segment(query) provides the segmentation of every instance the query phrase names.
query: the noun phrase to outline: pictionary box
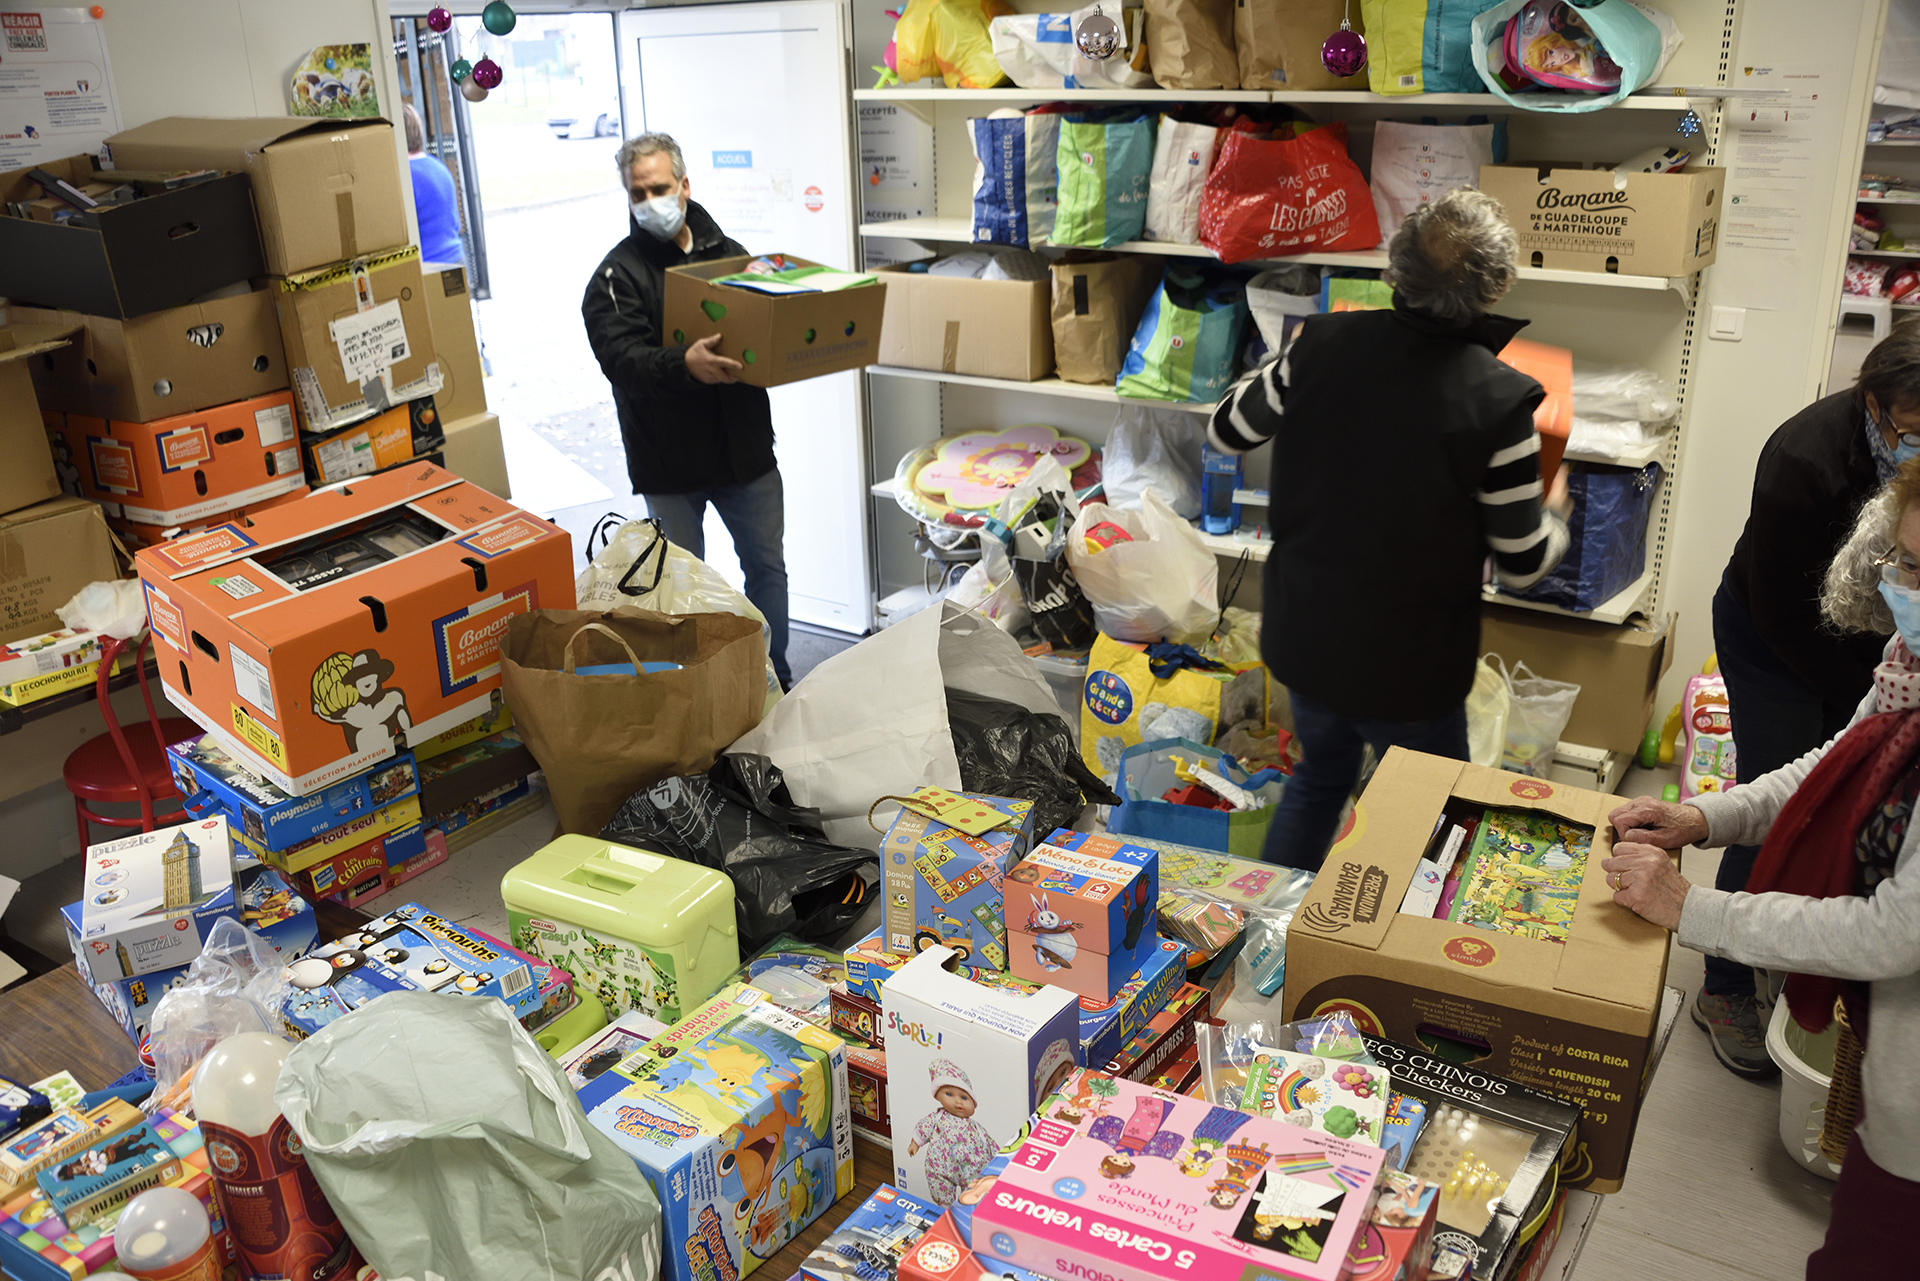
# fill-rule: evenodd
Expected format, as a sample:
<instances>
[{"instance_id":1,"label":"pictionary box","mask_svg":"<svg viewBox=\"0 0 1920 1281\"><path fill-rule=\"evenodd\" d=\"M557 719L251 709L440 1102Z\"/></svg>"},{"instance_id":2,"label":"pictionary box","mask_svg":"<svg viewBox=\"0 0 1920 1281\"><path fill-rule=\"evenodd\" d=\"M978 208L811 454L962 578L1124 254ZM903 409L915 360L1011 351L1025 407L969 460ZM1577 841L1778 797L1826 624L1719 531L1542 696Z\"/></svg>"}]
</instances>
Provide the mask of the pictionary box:
<instances>
[{"instance_id":1,"label":"pictionary box","mask_svg":"<svg viewBox=\"0 0 1920 1281\"><path fill-rule=\"evenodd\" d=\"M401 753L392 763L361 773L305 797L294 797L238 765L209 735L169 745L168 765L183 797L203 793L239 823L241 835L253 845L276 853L286 850L418 791L418 779L412 755Z\"/></svg>"},{"instance_id":2,"label":"pictionary box","mask_svg":"<svg viewBox=\"0 0 1920 1281\"><path fill-rule=\"evenodd\" d=\"M1191 1277L1266 1277L1308 1281L1336 1281L1369 1212L1383 1164L1381 1149L1082 1069L1048 1103L974 1212L974 1239L984 1253L1046 1275L1087 1275L1087 1261L1116 1281L1178 1281Z\"/></svg>"},{"instance_id":3,"label":"pictionary box","mask_svg":"<svg viewBox=\"0 0 1920 1281\"><path fill-rule=\"evenodd\" d=\"M619 1065L586 1084L578 1098L589 1119L633 1157L662 1206L665 1261L661 1273L672 1281L704 1281L746 1277L852 1188L854 1175L845 1050L839 1039L780 1008L749 986L713 997Z\"/></svg>"},{"instance_id":4,"label":"pictionary box","mask_svg":"<svg viewBox=\"0 0 1920 1281\"><path fill-rule=\"evenodd\" d=\"M1158 852L1111 838L1089 839L1073 850L1043 842L1007 876L1004 892L1012 973L1029 982L1059 985L1096 1001L1112 1000L1157 947Z\"/></svg>"},{"instance_id":5,"label":"pictionary box","mask_svg":"<svg viewBox=\"0 0 1920 1281\"><path fill-rule=\"evenodd\" d=\"M500 644L510 618L541 608L571 608L574 598L571 540L564 530L424 462L373 476L252 515L249 525L229 524L143 550L136 556L166 694L238 763L295 796L309 796L484 712L500 682Z\"/></svg>"},{"instance_id":6,"label":"pictionary box","mask_svg":"<svg viewBox=\"0 0 1920 1281\"><path fill-rule=\"evenodd\" d=\"M1004 824L974 835L904 807L891 825L880 846L885 878L885 938L891 949L914 953L934 944L952 948L969 968L1007 969L1006 934L1001 887L1006 874L1025 856L1033 840L1033 802L974 793L958 794L1008 819Z\"/></svg>"},{"instance_id":7,"label":"pictionary box","mask_svg":"<svg viewBox=\"0 0 1920 1281\"><path fill-rule=\"evenodd\" d=\"M94 983L112 982L186 965L199 956L205 937L220 918L237 916L231 834L226 820L216 816L88 847L85 861L80 917L80 945L88 977Z\"/></svg>"},{"instance_id":8,"label":"pictionary box","mask_svg":"<svg viewBox=\"0 0 1920 1281\"><path fill-rule=\"evenodd\" d=\"M1111 1001L1097 1002L1083 996L1080 1001L1080 1030L1085 1064L1098 1065L1110 1061L1150 1019L1164 1009L1172 995L1186 983L1186 946L1175 939L1157 939L1155 950L1149 953L1139 972L1123 986Z\"/></svg>"}]
</instances>

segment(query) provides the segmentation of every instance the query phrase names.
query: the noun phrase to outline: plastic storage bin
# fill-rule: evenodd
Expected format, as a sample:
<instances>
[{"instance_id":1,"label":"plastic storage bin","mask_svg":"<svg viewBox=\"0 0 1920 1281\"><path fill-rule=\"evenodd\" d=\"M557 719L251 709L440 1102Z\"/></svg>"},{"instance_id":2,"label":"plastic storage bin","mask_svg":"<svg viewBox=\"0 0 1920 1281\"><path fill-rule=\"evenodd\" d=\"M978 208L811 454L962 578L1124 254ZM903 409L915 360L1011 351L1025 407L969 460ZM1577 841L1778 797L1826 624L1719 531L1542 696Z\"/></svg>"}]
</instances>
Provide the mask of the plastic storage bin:
<instances>
[{"instance_id":1,"label":"plastic storage bin","mask_svg":"<svg viewBox=\"0 0 1920 1281\"><path fill-rule=\"evenodd\" d=\"M1784 995L1775 1002L1766 1042L1769 1054L1781 1071L1779 1126L1781 1140L1789 1155L1811 1172L1831 1180L1837 1179L1841 1167L1829 1161L1819 1150L1838 1032L1836 1025L1819 1034L1808 1033L1791 1018Z\"/></svg>"},{"instance_id":2,"label":"plastic storage bin","mask_svg":"<svg viewBox=\"0 0 1920 1281\"><path fill-rule=\"evenodd\" d=\"M721 873L689 862L580 835L566 835L542 848L503 876L502 891L514 945L571 972L580 997L599 996L609 1021L630 1008L671 1025L713 993L739 966L733 884Z\"/></svg>"}]
</instances>

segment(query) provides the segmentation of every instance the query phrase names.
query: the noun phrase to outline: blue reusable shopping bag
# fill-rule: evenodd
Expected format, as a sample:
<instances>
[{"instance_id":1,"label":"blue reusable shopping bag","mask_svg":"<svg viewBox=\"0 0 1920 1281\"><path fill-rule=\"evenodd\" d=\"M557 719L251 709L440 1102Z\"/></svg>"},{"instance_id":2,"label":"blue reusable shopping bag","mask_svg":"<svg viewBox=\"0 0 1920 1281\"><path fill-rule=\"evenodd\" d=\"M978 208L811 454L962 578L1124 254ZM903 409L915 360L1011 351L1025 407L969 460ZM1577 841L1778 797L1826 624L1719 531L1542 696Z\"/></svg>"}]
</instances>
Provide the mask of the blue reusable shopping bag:
<instances>
[{"instance_id":1,"label":"blue reusable shopping bag","mask_svg":"<svg viewBox=\"0 0 1920 1281\"><path fill-rule=\"evenodd\" d=\"M1123 803L1113 809L1106 826L1109 833L1177 843L1256 860L1260 859L1271 819L1285 785L1285 775L1272 767L1249 775L1230 754L1181 738L1170 738L1139 743L1125 750L1114 786ZM1169 790L1183 785L1176 776L1173 759L1177 753L1191 763L1196 761L1235 784L1268 800L1265 808L1237 813L1178 804L1159 799Z\"/></svg>"},{"instance_id":2,"label":"blue reusable shopping bag","mask_svg":"<svg viewBox=\"0 0 1920 1281\"><path fill-rule=\"evenodd\" d=\"M1059 129L1057 152L1059 205L1051 239L1056 245L1107 249L1143 237L1150 176L1158 128L1158 115L1105 112L1064 117Z\"/></svg>"},{"instance_id":3,"label":"blue reusable shopping bag","mask_svg":"<svg viewBox=\"0 0 1920 1281\"><path fill-rule=\"evenodd\" d=\"M1123 397L1196 402L1218 401L1232 384L1250 317L1244 278L1219 269L1183 264L1167 268L1137 327L1117 381L1116 392Z\"/></svg>"},{"instance_id":4,"label":"blue reusable shopping bag","mask_svg":"<svg viewBox=\"0 0 1920 1281\"><path fill-rule=\"evenodd\" d=\"M973 203L972 239L977 243L994 243L1026 248L1046 241L1054 230L1057 195L1056 149L1062 116L1051 112L1034 112L1018 116L977 118L967 121L976 161Z\"/></svg>"},{"instance_id":5,"label":"blue reusable shopping bag","mask_svg":"<svg viewBox=\"0 0 1920 1281\"><path fill-rule=\"evenodd\" d=\"M1576 463L1571 468L1568 491L1573 504L1568 522L1571 542L1566 556L1543 580L1526 589L1508 594L1577 611L1591 611L1634 583L1644 573L1648 525L1662 468L1655 462L1639 469Z\"/></svg>"}]
</instances>

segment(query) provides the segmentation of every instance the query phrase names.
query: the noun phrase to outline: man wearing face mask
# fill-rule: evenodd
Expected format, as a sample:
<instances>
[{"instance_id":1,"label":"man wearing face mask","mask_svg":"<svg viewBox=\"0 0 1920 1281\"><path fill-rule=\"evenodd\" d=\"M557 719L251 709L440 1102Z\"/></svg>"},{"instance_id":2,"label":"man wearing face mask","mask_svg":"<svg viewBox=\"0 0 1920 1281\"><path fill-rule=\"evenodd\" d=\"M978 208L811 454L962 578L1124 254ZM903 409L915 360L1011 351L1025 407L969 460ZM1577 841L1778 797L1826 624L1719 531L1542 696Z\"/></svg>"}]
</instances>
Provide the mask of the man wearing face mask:
<instances>
[{"instance_id":1,"label":"man wearing face mask","mask_svg":"<svg viewBox=\"0 0 1920 1281\"><path fill-rule=\"evenodd\" d=\"M685 344L672 343L663 332L665 273L670 266L746 255L745 247L726 237L704 208L691 200L684 159L676 142L666 134L649 132L624 143L615 159L631 202L631 231L603 258L585 292L582 313L590 345L612 388L634 494L642 495L669 540L704 559L703 517L711 502L731 535L745 578L745 594L768 620L770 660L784 688L792 682L787 661L788 583L784 560L783 488L775 457L769 398L765 390L737 381L742 362L721 353L720 334Z\"/></svg>"},{"instance_id":2,"label":"man wearing face mask","mask_svg":"<svg viewBox=\"0 0 1920 1281\"><path fill-rule=\"evenodd\" d=\"M1848 724L1880 661L1884 636L1839 633L1823 624L1819 605L1826 567L1846 542L1864 502L1889 482L1901 461L1920 455L1920 324L1900 326L1867 355L1855 386L1817 401L1779 427L1764 445L1757 465L1749 517L1713 600L1713 632L1720 672L1726 681L1739 779L1757 779L1825 744ZM1730 1071L1749 1079L1766 1079L1778 1071L1768 1055L1750 967L1711 955L1691 1017L1710 1035L1716 1056ZM1736 845L1726 848L1714 884L1718 890L1744 889L1759 846Z\"/></svg>"}]
</instances>

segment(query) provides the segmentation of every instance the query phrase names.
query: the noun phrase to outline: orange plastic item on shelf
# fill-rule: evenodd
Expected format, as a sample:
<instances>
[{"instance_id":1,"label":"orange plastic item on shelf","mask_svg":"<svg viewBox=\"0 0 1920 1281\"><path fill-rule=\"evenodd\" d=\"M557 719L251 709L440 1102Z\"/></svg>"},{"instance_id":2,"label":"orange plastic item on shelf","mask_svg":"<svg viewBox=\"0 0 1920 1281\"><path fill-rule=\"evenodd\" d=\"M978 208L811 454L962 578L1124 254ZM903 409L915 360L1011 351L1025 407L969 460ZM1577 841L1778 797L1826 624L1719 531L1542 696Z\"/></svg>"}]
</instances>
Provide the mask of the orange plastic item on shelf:
<instances>
[{"instance_id":1,"label":"orange plastic item on shelf","mask_svg":"<svg viewBox=\"0 0 1920 1281\"><path fill-rule=\"evenodd\" d=\"M1499 360L1537 380L1546 389L1546 396L1535 412L1535 426L1541 437L1540 463L1544 483L1550 487L1563 458L1572 428L1574 409L1571 381L1572 354L1570 350L1514 337L1499 354Z\"/></svg>"}]
</instances>

